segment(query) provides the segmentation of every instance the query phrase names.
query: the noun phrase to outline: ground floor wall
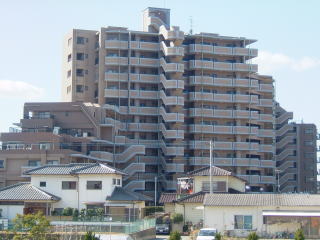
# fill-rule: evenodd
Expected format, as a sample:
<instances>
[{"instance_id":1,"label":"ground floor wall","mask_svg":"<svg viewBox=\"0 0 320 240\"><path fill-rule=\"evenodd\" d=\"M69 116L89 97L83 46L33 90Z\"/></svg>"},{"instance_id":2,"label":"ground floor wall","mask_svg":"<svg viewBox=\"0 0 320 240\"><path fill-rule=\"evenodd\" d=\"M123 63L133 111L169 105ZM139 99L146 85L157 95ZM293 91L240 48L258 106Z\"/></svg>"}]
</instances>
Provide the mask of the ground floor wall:
<instances>
[{"instance_id":1,"label":"ground floor wall","mask_svg":"<svg viewBox=\"0 0 320 240\"><path fill-rule=\"evenodd\" d=\"M7 218L11 220L15 218L17 214L23 214L24 209L24 205L0 205L0 208L2 212L2 218Z\"/></svg>"}]
</instances>

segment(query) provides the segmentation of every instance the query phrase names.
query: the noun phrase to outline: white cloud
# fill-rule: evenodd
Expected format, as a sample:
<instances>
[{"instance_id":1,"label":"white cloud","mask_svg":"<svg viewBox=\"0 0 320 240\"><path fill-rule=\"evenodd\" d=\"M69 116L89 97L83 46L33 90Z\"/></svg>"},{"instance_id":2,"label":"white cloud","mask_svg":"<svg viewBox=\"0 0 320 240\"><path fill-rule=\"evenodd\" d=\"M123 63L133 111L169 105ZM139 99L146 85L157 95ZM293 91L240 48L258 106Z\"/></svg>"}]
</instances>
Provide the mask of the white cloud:
<instances>
[{"instance_id":1,"label":"white cloud","mask_svg":"<svg viewBox=\"0 0 320 240\"><path fill-rule=\"evenodd\" d=\"M309 57L303 57L299 59L297 59L293 58L281 53L274 53L266 51L259 51L259 55L256 59L252 60L259 65L259 73L264 73L271 74L276 70L286 68L299 72L308 70L316 67L320 67L320 59Z\"/></svg>"},{"instance_id":2,"label":"white cloud","mask_svg":"<svg viewBox=\"0 0 320 240\"><path fill-rule=\"evenodd\" d=\"M0 80L0 97L10 97L28 100L32 100L41 98L44 94L44 89L38 87L30 84L26 82L19 81L5 80Z\"/></svg>"}]
</instances>

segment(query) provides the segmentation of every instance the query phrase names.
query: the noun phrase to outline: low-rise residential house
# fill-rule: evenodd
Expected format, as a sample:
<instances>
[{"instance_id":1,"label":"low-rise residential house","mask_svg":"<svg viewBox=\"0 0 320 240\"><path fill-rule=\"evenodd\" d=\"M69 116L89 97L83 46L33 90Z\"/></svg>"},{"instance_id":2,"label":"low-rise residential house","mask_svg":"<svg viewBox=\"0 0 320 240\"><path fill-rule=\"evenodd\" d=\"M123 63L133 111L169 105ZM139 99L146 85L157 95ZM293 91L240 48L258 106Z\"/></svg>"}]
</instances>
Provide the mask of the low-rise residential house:
<instances>
[{"instance_id":1,"label":"low-rise residential house","mask_svg":"<svg viewBox=\"0 0 320 240\"><path fill-rule=\"evenodd\" d=\"M164 209L166 213L174 213L172 212L181 213L184 217L184 223L200 224L203 220L203 200L206 193L210 192L210 167L206 167L187 173L185 177L178 179L179 187L178 186L179 193L163 193L159 199L159 203L164 205ZM212 192L220 193L237 192L245 192L246 181L236 176L231 172L215 166L211 167Z\"/></svg>"},{"instance_id":2,"label":"low-rise residential house","mask_svg":"<svg viewBox=\"0 0 320 240\"><path fill-rule=\"evenodd\" d=\"M314 238L319 239L320 235L320 195L306 194L206 194L203 203L204 207L203 212L205 227L212 227L218 229L218 231L223 232L229 235L238 236L242 236L247 234L252 231L257 231L261 236L272 235L285 232L292 235L297 229L302 228L305 234L310 238Z\"/></svg>"},{"instance_id":3,"label":"low-rise residential house","mask_svg":"<svg viewBox=\"0 0 320 240\"><path fill-rule=\"evenodd\" d=\"M152 199L141 194L128 191L122 187L122 178L126 173L100 163L83 163L79 164L53 165L42 166L25 172L25 174L31 176L31 183L20 183L0 189L0 208L2 209L3 217L11 219L18 213L32 213L40 211L47 215L51 215L52 212L59 213L65 208L84 209L100 208L104 209L104 215L116 219L120 219L131 220L142 217L145 201L149 201Z\"/></svg>"}]
</instances>

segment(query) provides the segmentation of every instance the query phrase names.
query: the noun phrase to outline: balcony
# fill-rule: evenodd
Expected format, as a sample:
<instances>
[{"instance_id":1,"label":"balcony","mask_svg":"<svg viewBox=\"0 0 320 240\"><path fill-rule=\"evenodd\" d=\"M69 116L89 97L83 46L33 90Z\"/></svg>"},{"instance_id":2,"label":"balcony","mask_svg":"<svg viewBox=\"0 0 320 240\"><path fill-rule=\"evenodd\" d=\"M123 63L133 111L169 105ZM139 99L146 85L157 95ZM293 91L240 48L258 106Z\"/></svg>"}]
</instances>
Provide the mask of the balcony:
<instances>
[{"instance_id":1,"label":"balcony","mask_svg":"<svg viewBox=\"0 0 320 240\"><path fill-rule=\"evenodd\" d=\"M151 58L146 58L130 57L130 65L144 66L149 67L159 67L159 59Z\"/></svg>"},{"instance_id":2,"label":"balcony","mask_svg":"<svg viewBox=\"0 0 320 240\"><path fill-rule=\"evenodd\" d=\"M54 119L52 118L32 118L30 119L21 119L21 126L24 128L34 128L32 129L47 128L52 129L54 125Z\"/></svg>"},{"instance_id":3,"label":"balcony","mask_svg":"<svg viewBox=\"0 0 320 240\"><path fill-rule=\"evenodd\" d=\"M236 118L245 119L249 119L249 118L253 119L257 119L259 118L259 114L258 113L253 111L239 110L220 110L214 109L196 108L190 108L189 111L190 117L204 117L219 118L223 118L238 119Z\"/></svg>"},{"instance_id":4,"label":"balcony","mask_svg":"<svg viewBox=\"0 0 320 240\"><path fill-rule=\"evenodd\" d=\"M274 116L271 114L259 114L259 121L264 122L269 122L273 123L274 121Z\"/></svg>"},{"instance_id":5,"label":"balcony","mask_svg":"<svg viewBox=\"0 0 320 240\"><path fill-rule=\"evenodd\" d=\"M275 133L274 130L269 129L271 130L265 129L260 129L259 132L259 137L275 137Z\"/></svg>"},{"instance_id":6,"label":"balcony","mask_svg":"<svg viewBox=\"0 0 320 240\"><path fill-rule=\"evenodd\" d=\"M197 92L189 92L189 97L190 101L199 101L218 102L223 102L246 103L251 103L255 104L259 103L259 101L258 96L254 95L249 96L251 95L235 94L219 94L215 93Z\"/></svg>"},{"instance_id":7,"label":"balcony","mask_svg":"<svg viewBox=\"0 0 320 240\"><path fill-rule=\"evenodd\" d=\"M274 88L272 84L260 84L259 86L259 90L262 92L267 92L272 93L274 92Z\"/></svg>"},{"instance_id":8,"label":"balcony","mask_svg":"<svg viewBox=\"0 0 320 240\"><path fill-rule=\"evenodd\" d=\"M183 106L184 104L184 97L180 96L167 96L163 90L161 90L160 93L160 98L162 101L166 106L173 105L179 105Z\"/></svg>"},{"instance_id":9,"label":"balcony","mask_svg":"<svg viewBox=\"0 0 320 240\"><path fill-rule=\"evenodd\" d=\"M184 71L184 64L180 63L168 63L163 59L165 58L161 58L160 60L160 64L163 69L166 73L174 72L178 72L183 73Z\"/></svg>"},{"instance_id":10,"label":"balcony","mask_svg":"<svg viewBox=\"0 0 320 240\"><path fill-rule=\"evenodd\" d=\"M109 56L106 56L105 59L105 64L108 65L128 65L128 58L126 57Z\"/></svg>"},{"instance_id":11,"label":"balcony","mask_svg":"<svg viewBox=\"0 0 320 240\"><path fill-rule=\"evenodd\" d=\"M160 147L165 156L184 156L184 147L176 146L167 146L164 141L160 140L159 143L160 141Z\"/></svg>"},{"instance_id":12,"label":"balcony","mask_svg":"<svg viewBox=\"0 0 320 240\"><path fill-rule=\"evenodd\" d=\"M256 127L239 126L226 126L212 125L198 124L196 125L189 125L190 127L189 129L190 133L206 133L225 134L246 134L244 135L252 134L257 135L258 133L258 128Z\"/></svg>"},{"instance_id":13,"label":"balcony","mask_svg":"<svg viewBox=\"0 0 320 240\"><path fill-rule=\"evenodd\" d=\"M232 47L214 46L210 45L194 44L190 44L189 47L189 52L192 53L205 53L219 55L239 56L257 57L258 53L257 49L244 48L238 47Z\"/></svg>"},{"instance_id":14,"label":"balcony","mask_svg":"<svg viewBox=\"0 0 320 240\"><path fill-rule=\"evenodd\" d=\"M105 48L108 49L128 49L128 41L112 40L106 40L105 43Z\"/></svg>"},{"instance_id":15,"label":"balcony","mask_svg":"<svg viewBox=\"0 0 320 240\"><path fill-rule=\"evenodd\" d=\"M239 177L245 180L251 184L275 184L276 180L276 177L274 176L269 176L251 175L236 175Z\"/></svg>"},{"instance_id":16,"label":"balcony","mask_svg":"<svg viewBox=\"0 0 320 240\"><path fill-rule=\"evenodd\" d=\"M184 173L184 164L172 163L166 163L165 167L166 171L166 172L171 173Z\"/></svg>"},{"instance_id":17,"label":"balcony","mask_svg":"<svg viewBox=\"0 0 320 240\"><path fill-rule=\"evenodd\" d=\"M269 144L260 144L259 147L260 147L259 152L267 152L274 153L275 151L275 149L273 145Z\"/></svg>"},{"instance_id":18,"label":"balcony","mask_svg":"<svg viewBox=\"0 0 320 240\"><path fill-rule=\"evenodd\" d=\"M165 109L162 107L161 106L159 112L162 117L163 118L165 122L184 122L184 114L180 113L167 113Z\"/></svg>"},{"instance_id":19,"label":"balcony","mask_svg":"<svg viewBox=\"0 0 320 240\"><path fill-rule=\"evenodd\" d=\"M176 130L166 129L165 125L162 123L160 123L160 130L163 135L165 139L184 139L184 130Z\"/></svg>"},{"instance_id":20,"label":"balcony","mask_svg":"<svg viewBox=\"0 0 320 240\"><path fill-rule=\"evenodd\" d=\"M205 69L212 70L231 71L237 71L252 72L256 72L258 71L258 67L256 64L236 63L220 62L216 62L204 60L190 60L189 63L189 68L192 69Z\"/></svg>"},{"instance_id":21,"label":"balcony","mask_svg":"<svg viewBox=\"0 0 320 240\"><path fill-rule=\"evenodd\" d=\"M190 79L190 85L204 85L209 86L228 87L236 87L253 88L258 89L259 85L258 80L249 79L231 78L220 78L205 76L191 76Z\"/></svg>"},{"instance_id":22,"label":"balcony","mask_svg":"<svg viewBox=\"0 0 320 240\"><path fill-rule=\"evenodd\" d=\"M180 31L179 27L172 26L169 30L164 27L166 26L161 26L160 24L159 29L159 31L162 36L163 34L164 39L169 40L181 40L181 42L184 38L184 32L182 31ZM162 25L164 25L163 23Z\"/></svg>"},{"instance_id":23,"label":"balcony","mask_svg":"<svg viewBox=\"0 0 320 240\"><path fill-rule=\"evenodd\" d=\"M238 142L224 142L214 141L213 144L213 149L218 150L247 150L258 151L259 149L259 145L258 143ZM197 140L195 141L189 141L189 148L192 149L209 149L210 143L209 145L209 141L203 141Z\"/></svg>"},{"instance_id":24,"label":"balcony","mask_svg":"<svg viewBox=\"0 0 320 240\"><path fill-rule=\"evenodd\" d=\"M259 106L266 107L272 107L274 106L274 102L273 99L260 99L259 102Z\"/></svg>"},{"instance_id":25,"label":"balcony","mask_svg":"<svg viewBox=\"0 0 320 240\"><path fill-rule=\"evenodd\" d=\"M131 41L130 44L130 48L132 49L136 49L150 51L159 51L160 47L159 43L149 42L135 41Z\"/></svg>"},{"instance_id":26,"label":"balcony","mask_svg":"<svg viewBox=\"0 0 320 240\"><path fill-rule=\"evenodd\" d=\"M162 41L160 45L161 47L161 49L165 56L184 56L184 49L183 47L169 46L171 47L166 46L166 44Z\"/></svg>"},{"instance_id":27,"label":"balcony","mask_svg":"<svg viewBox=\"0 0 320 240\"><path fill-rule=\"evenodd\" d=\"M119 82L117 81L124 82L128 82L130 78L131 83L132 82L151 83L155 84L159 83L159 77L158 75L146 74L137 74L119 73L112 73L106 72L105 75L105 81L110 81Z\"/></svg>"},{"instance_id":28,"label":"balcony","mask_svg":"<svg viewBox=\"0 0 320 240\"><path fill-rule=\"evenodd\" d=\"M138 90L128 90L110 89L105 89L105 97L115 98L116 97L124 98L128 98L130 93L130 97L132 98L139 99L158 99L158 91L154 91Z\"/></svg>"},{"instance_id":29,"label":"balcony","mask_svg":"<svg viewBox=\"0 0 320 240\"><path fill-rule=\"evenodd\" d=\"M165 76L163 75L165 74L161 74L160 77L160 81L166 90L167 89L184 89L184 81L182 80L167 80Z\"/></svg>"}]
</instances>

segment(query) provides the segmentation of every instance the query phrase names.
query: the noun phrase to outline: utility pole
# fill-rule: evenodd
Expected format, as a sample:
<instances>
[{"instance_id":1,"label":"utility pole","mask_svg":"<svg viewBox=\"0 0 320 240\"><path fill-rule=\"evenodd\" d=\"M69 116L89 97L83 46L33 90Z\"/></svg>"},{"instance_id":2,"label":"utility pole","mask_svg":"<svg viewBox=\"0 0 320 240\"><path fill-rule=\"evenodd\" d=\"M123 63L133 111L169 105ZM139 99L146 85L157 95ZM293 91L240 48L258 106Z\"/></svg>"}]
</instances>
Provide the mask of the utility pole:
<instances>
[{"instance_id":1,"label":"utility pole","mask_svg":"<svg viewBox=\"0 0 320 240\"><path fill-rule=\"evenodd\" d=\"M154 205L156 208L157 202L157 176L155 176L155 191L154 195L155 195Z\"/></svg>"},{"instance_id":2,"label":"utility pole","mask_svg":"<svg viewBox=\"0 0 320 240\"><path fill-rule=\"evenodd\" d=\"M209 171L210 175L210 194L214 193L213 192L212 185L212 140L210 140L210 167Z\"/></svg>"}]
</instances>

